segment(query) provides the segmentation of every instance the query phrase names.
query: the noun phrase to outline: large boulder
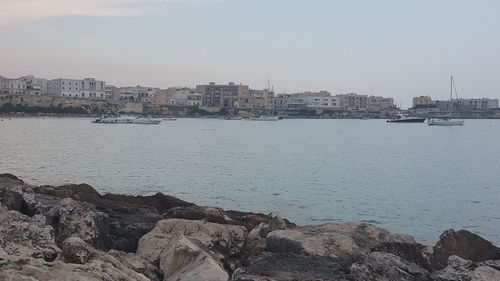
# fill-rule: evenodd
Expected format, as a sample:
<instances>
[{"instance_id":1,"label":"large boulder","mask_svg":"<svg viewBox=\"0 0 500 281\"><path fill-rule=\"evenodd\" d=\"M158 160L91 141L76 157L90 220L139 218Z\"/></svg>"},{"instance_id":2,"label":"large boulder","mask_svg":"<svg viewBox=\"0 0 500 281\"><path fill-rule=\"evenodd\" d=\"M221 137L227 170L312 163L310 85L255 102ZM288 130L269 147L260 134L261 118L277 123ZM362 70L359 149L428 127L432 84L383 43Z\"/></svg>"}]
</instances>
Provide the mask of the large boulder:
<instances>
[{"instance_id":1,"label":"large boulder","mask_svg":"<svg viewBox=\"0 0 500 281\"><path fill-rule=\"evenodd\" d=\"M447 264L449 257L453 255L457 255L463 259L478 262L489 260L496 260L500 259L500 248L495 247L492 243L484 239L478 235L465 230L461 230L457 231L450 229L441 234L438 242L432 247L427 247L427 253L431 265L433 269L443 269Z\"/></svg>"},{"instance_id":2,"label":"large boulder","mask_svg":"<svg viewBox=\"0 0 500 281\"><path fill-rule=\"evenodd\" d=\"M352 264L351 271L352 278L357 281L384 281L388 280L411 281L427 281L429 277L429 272L415 264L404 260L397 256L389 253L379 252L373 252L368 255L363 257L360 262Z\"/></svg>"},{"instance_id":3,"label":"large boulder","mask_svg":"<svg viewBox=\"0 0 500 281\"><path fill-rule=\"evenodd\" d=\"M477 262L477 263L467 260L455 255L449 256L449 258L446 266L441 270L433 272L429 278L433 281L457 281L455 280L464 281L495 281L500 280L500 260L492 261Z\"/></svg>"},{"instance_id":4,"label":"large boulder","mask_svg":"<svg viewBox=\"0 0 500 281\"><path fill-rule=\"evenodd\" d=\"M247 266L238 268L233 274L231 280L236 281L277 281L300 280L335 280L339 281L348 280L349 274L349 268L339 260L331 257L301 255L290 253L271 253L267 252L250 258Z\"/></svg>"},{"instance_id":5,"label":"large boulder","mask_svg":"<svg viewBox=\"0 0 500 281\"><path fill-rule=\"evenodd\" d=\"M223 209L214 207L204 206L190 206L186 207L175 207L170 209L164 214L165 218L177 218L191 220L205 220L209 222L217 223L222 224L236 224L234 220L228 216L228 215Z\"/></svg>"},{"instance_id":6,"label":"large boulder","mask_svg":"<svg viewBox=\"0 0 500 281\"><path fill-rule=\"evenodd\" d=\"M407 235L391 233L385 229L363 223L331 223L323 225L298 227L291 229L274 231L268 234L267 239L267 250L276 253L291 253L324 256L341 257L350 259L364 253L369 253L371 249L382 243L394 242L403 243L416 243L413 237Z\"/></svg>"},{"instance_id":7,"label":"large boulder","mask_svg":"<svg viewBox=\"0 0 500 281\"><path fill-rule=\"evenodd\" d=\"M195 241L188 239L181 233L176 233L169 242L168 247L161 252L159 258L159 265L164 274L164 281L227 281L229 277L228 273L225 271L221 262L201 245Z\"/></svg>"},{"instance_id":8,"label":"large boulder","mask_svg":"<svg viewBox=\"0 0 500 281\"><path fill-rule=\"evenodd\" d=\"M52 227L44 224L43 218L39 216L29 217L16 211L7 211L5 207L0 207L0 270L6 263L18 262L29 258L40 259L47 261L53 261L61 251L57 246L54 239L54 232Z\"/></svg>"},{"instance_id":9,"label":"large boulder","mask_svg":"<svg viewBox=\"0 0 500 281\"><path fill-rule=\"evenodd\" d=\"M246 227L231 225L224 225L202 221L195 221L180 219L167 219L159 221L153 230L141 238L139 242L137 253L142 256L146 257L151 260L157 260L160 253L178 233L182 234L188 238L197 241L207 248L221 255L221 257L227 257L239 254L243 247L247 232Z\"/></svg>"},{"instance_id":10,"label":"large boulder","mask_svg":"<svg viewBox=\"0 0 500 281\"><path fill-rule=\"evenodd\" d=\"M246 228L242 226L217 224L204 221L194 221L179 219L167 219L158 222L154 229L140 239L138 247L137 254L151 262L159 265L165 275L165 280L176 280L181 277L185 280L225 280L229 278L224 268L234 270L239 264L233 259L240 256L247 233ZM207 272L205 277L202 272Z\"/></svg>"},{"instance_id":11,"label":"large boulder","mask_svg":"<svg viewBox=\"0 0 500 281\"><path fill-rule=\"evenodd\" d=\"M80 264L88 264L93 262L100 263L105 263L114 267L134 280L150 280L157 281L161 280L161 275L158 269L153 265L136 255L132 254L128 254L121 252L106 253L95 249L78 237L71 237L62 242L62 257L65 262Z\"/></svg>"},{"instance_id":12,"label":"large boulder","mask_svg":"<svg viewBox=\"0 0 500 281\"><path fill-rule=\"evenodd\" d=\"M247 239L246 248L250 255L257 255L261 253L266 250L266 242L267 242L266 238L269 233L276 230L283 230L288 228L286 221L277 214L273 213L269 215L270 217L269 221L263 222L249 232Z\"/></svg>"},{"instance_id":13,"label":"large boulder","mask_svg":"<svg viewBox=\"0 0 500 281\"><path fill-rule=\"evenodd\" d=\"M102 249L114 249L129 252L135 252L137 248L137 244L140 238L147 233L152 230L156 223L163 218L162 214L171 208L176 207L187 207L194 204L180 200L174 197L165 195L158 193L152 196L141 196L119 195L111 194L101 195L94 189L91 186L84 184L78 185L68 185L56 187L49 186L35 187L33 190L41 195L60 198L71 198L78 201L91 203L101 212L107 214L108 236Z\"/></svg>"}]
</instances>

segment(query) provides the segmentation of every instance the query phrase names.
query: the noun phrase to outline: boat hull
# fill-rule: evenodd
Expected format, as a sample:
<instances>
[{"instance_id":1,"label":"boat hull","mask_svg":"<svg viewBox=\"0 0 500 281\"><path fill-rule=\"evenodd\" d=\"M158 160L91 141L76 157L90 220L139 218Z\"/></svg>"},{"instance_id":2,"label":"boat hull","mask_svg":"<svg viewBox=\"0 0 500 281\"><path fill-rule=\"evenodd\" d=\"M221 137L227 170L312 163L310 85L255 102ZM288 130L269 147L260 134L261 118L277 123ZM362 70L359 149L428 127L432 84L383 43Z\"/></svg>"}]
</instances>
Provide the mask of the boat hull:
<instances>
[{"instance_id":1,"label":"boat hull","mask_svg":"<svg viewBox=\"0 0 500 281\"><path fill-rule=\"evenodd\" d=\"M277 116L261 116L259 117L252 117L251 120L254 121L278 121L281 119Z\"/></svg>"},{"instance_id":2,"label":"boat hull","mask_svg":"<svg viewBox=\"0 0 500 281\"><path fill-rule=\"evenodd\" d=\"M412 119L401 119L403 120L397 119L391 120L387 120L387 122L392 123L422 123L427 119L425 118L414 118Z\"/></svg>"},{"instance_id":3,"label":"boat hull","mask_svg":"<svg viewBox=\"0 0 500 281\"><path fill-rule=\"evenodd\" d=\"M436 119L431 119L428 121L428 125L431 126L463 126L464 124L464 120L454 120Z\"/></svg>"}]
</instances>

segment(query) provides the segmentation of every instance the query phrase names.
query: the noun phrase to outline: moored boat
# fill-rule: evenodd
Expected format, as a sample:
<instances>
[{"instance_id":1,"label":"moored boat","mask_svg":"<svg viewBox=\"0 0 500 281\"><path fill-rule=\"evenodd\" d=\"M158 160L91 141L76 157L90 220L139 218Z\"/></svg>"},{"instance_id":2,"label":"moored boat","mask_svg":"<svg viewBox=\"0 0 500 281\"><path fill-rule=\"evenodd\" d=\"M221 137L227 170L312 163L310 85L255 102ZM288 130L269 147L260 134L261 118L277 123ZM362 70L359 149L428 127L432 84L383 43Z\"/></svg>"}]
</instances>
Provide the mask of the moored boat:
<instances>
[{"instance_id":1,"label":"moored boat","mask_svg":"<svg viewBox=\"0 0 500 281\"><path fill-rule=\"evenodd\" d=\"M98 118L91 123L108 124L155 124L160 124L161 120L151 118L139 117L133 117L122 116L118 117L104 117Z\"/></svg>"},{"instance_id":2,"label":"moored boat","mask_svg":"<svg viewBox=\"0 0 500 281\"><path fill-rule=\"evenodd\" d=\"M428 122L428 125L433 126L463 126L464 124L464 120L462 119L442 118L430 118Z\"/></svg>"},{"instance_id":3,"label":"moored boat","mask_svg":"<svg viewBox=\"0 0 500 281\"><path fill-rule=\"evenodd\" d=\"M425 118L415 116L411 116L402 114L399 114L392 119L387 120L387 122L394 123L422 123L427 119Z\"/></svg>"}]
</instances>

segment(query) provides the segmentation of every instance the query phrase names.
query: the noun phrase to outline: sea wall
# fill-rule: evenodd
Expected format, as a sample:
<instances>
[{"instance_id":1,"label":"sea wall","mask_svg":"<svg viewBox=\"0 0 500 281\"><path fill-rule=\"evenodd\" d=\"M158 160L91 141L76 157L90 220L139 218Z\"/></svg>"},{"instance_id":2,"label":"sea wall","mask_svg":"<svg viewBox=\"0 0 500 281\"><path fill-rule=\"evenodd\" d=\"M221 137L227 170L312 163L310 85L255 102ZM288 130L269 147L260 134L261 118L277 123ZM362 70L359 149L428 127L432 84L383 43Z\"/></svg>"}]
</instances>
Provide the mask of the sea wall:
<instances>
[{"instance_id":1,"label":"sea wall","mask_svg":"<svg viewBox=\"0 0 500 281\"><path fill-rule=\"evenodd\" d=\"M190 280L226 280L251 281L274 280L466 280L500 280L500 249L477 235L465 230L448 230L443 233L435 245L420 245L409 235L393 233L376 226L358 222L336 223L308 226L298 226L276 214L257 214L196 205L177 198L159 193L152 196L134 196L98 193L93 187L85 184L57 186L33 186L10 174L0 174L0 280Z\"/></svg>"}]
</instances>

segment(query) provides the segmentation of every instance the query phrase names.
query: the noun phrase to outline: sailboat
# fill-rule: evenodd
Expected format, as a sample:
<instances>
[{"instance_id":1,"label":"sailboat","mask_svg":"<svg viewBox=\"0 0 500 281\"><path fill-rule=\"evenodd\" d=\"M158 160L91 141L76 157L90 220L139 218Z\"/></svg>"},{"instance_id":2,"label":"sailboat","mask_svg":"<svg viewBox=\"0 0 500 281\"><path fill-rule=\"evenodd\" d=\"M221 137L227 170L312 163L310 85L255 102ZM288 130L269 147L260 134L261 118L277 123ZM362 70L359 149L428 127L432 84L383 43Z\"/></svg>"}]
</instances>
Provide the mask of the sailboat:
<instances>
[{"instance_id":1,"label":"sailboat","mask_svg":"<svg viewBox=\"0 0 500 281\"><path fill-rule=\"evenodd\" d=\"M429 118L428 123L428 125L433 126L463 126L464 122L464 118L452 118L451 113L451 109L450 111L450 115L449 117ZM457 103L457 108L459 111L461 116L460 104L453 77L454 76L451 76L450 89L450 102L453 102L453 92L455 92Z\"/></svg>"},{"instance_id":2,"label":"sailboat","mask_svg":"<svg viewBox=\"0 0 500 281\"><path fill-rule=\"evenodd\" d=\"M268 114L266 115L261 115L257 117L253 117L249 120L256 121L277 121L281 120L279 116L272 115L271 112L271 91L270 82L268 79L268 89L267 93L268 97L267 99L266 106L268 109Z\"/></svg>"}]
</instances>

